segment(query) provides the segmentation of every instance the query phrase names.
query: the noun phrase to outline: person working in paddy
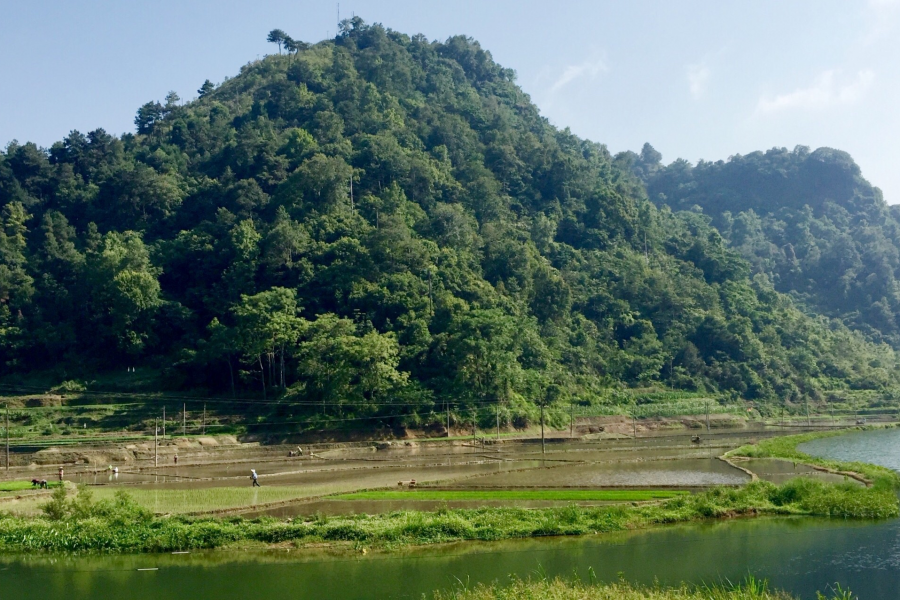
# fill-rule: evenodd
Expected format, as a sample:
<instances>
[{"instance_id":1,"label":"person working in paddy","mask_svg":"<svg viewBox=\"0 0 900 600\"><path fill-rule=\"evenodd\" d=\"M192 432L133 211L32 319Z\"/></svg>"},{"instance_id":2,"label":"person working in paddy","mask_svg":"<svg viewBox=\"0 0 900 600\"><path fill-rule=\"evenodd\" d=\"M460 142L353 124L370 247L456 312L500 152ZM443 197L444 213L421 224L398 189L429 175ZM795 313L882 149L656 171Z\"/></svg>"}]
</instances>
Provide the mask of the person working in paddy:
<instances>
[{"instance_id":1,"label":"person working in paddy","mask_svg":"<svg viewBox=\"0 0 900 600\"><path fill-rule=\"evenodd\" d=\"M258 482L258 476L255 470L251 468L251 472L252 486L257 487L261 487L259 483Z\"/></svg>"}]
</instances>

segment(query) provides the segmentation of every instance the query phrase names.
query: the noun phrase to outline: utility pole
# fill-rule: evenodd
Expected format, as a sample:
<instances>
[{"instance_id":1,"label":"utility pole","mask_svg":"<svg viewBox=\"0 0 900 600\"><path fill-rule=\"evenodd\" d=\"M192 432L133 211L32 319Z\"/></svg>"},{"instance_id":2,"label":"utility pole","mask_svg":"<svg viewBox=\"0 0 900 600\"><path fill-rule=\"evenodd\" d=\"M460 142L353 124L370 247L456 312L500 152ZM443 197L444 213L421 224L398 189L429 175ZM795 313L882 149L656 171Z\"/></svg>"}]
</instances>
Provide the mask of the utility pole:
<instances>
[{"instance_id":1,"label":"utility pole","mask_svg":"<svg viewBox=\"0 0 900 600\"><path fill-rule=\"evenodd\" d=\"M832 426L835 427L835 423L834 410L833 405L830 405L830 409L832 422Z\"/></svg>"},{"instance_id":2,"label":"utility pole","mask_svg":"<svg viewBox=\"0 0 900 600\"><path fill-rule=\"evenodd\" d=\"M784 405L782 406L781 415L781 427L783 433L784 427Z\"/></svg>"},{"instance_id":3,"label":"utility pole","mask_svg":"<svg viewBox=\"0 0 900 600\"><path fill-rule=\"evenodd\" d=\"M162 437L164 441L166 437L166 410L164 405L163 409L162 422Z\"/></svg>"},{"instance_id":4,"label":"utility pole","mask_svg":"<svg viewBox=\"0 0 900 600\"><path fill-rule=\"evenodd\" d=\"M542 402L541 407L541 437L542 451L542 455L545 454L545 443L544 420L544 405Z\"/></svg>"},{"instance_id":5,"label":"utility pole","mask_svg":"<svg viewBox=\"0 0 900 600\"><path fill-rule=\"evenodd\" d=\"M473 452L477 452L477 416L476 409L473 409L472 413L473 415Z\"/></svg>"},{"instance_id":6,"label":"utility pole","mask_svg":"<svg viewBox=\"0 0 900 600\"><path fill-rule=\"evenodd\" d=\"M9 471L10 467L10 436L9 413L9 407L7 403L5 409L6 415L6 461L5 463L6 471Z\"/></svg>"},{"instance_id":7,"label":"utility pole","mask_svg":"<svg viewBox=\"0 0 900 600\"><path fill-rule=\"evenodd\" d=\"M811 428L810 416L809 409L808 398L807 396L805 404L807 420L807 424L808 428Z\"/></svg>"},{"instance_id":8,"label":"utility pole","mask_svg":"<svg viewBox=\"0 0 900 600\"><path fill-rule=\"evenodd\" d=\"M158 467L158 451L159 443L158 445L159 423L159 419L156 417L154 421L155 425L154 433L155 447L155 466Z\"/></svg>"},{"instance_id":9,"label":"utility pole","mask_svg":"<svg viewBox=\"0 0 900 600\"><path fill-rule=\"evenodd\" d=\"M496 412L497 434L497 439L499 442L500 438L500 424L499 405L499 400L496 408Z\"/></svg>"},{"instance_id":10,"label":"utility pole","mask_svg":"<svg viewBox=\"0 0 900 600\"><path fill-rule=\"evenodd\" d=\"M206 403L204 403L203 407L202 428L202 434L205 435L206 412Z\"/></svg>"},{"instance_id":11,"label":"utility pole","mask_svg":"<svg viewBox=\"0 0 900 600\"><path fill-rule=\"evenodd\" d=\"M183 403L183 437L186 438L186 403Z\"/></svg>"},{"instance_id":12,"label":"utility pole","mask_svg":"<svg viewBox=\"0 0 900 600\"><path fill-rule=\"evenodd\" d=\"M632 412L633 433L633 439L636 440L636 422L634 408Z\"/></svg>"},{"instance_id":13,"label":"utility pole","mask_svg":"<svg viewBox=\"0 0 900 600\"><path fill-rule=\"evenodd\" d=\"M574 401L570 401L570 438L572 438L574 433Z\"/></svg>"},{"instance_id":14,"label":"utility pole","mask_svg":"<svg viewBox=\"0 0 900 600\"><path fill-rule=\"evenodd\" d=\"M449 438L451 437L450 428L450 418L449 403L445 402L446 413L447 431L447 437Z\"/></svg>"},{"instance_id":15,"label":"utility pole","mask_svg":"<svg viewBox=\"0 0 900 600\"><path fill-rule=\"evenodd\" d=\"M707 400L706 405L706 423L707 431L709 434L710 430L709 407L709 400Z\"/></svg>"}]
</instances>

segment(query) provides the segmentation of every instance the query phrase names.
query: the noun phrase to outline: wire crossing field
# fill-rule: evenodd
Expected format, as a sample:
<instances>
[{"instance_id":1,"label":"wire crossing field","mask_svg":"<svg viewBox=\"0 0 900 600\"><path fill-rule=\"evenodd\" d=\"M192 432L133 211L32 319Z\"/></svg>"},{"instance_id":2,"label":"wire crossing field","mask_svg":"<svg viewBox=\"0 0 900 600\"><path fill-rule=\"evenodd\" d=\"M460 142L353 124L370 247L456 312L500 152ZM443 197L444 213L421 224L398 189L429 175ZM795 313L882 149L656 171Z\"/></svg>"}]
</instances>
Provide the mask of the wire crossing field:
<instances>
[{"instance_id":1,"label":"wire crossing field","mask_svg":"<svg viewBox=\"0 0 900 600\"><path fill-rule=\"evenodd\" d=\"M332 497L341 500L408 500L431 501L464 501L493 500L504 501L509 500L530 501L644 501L673 498L690 492L667 490L450 490L446 491L438 490L382 491L376 490L342 494Z\"/></svg>"}]
</instances>

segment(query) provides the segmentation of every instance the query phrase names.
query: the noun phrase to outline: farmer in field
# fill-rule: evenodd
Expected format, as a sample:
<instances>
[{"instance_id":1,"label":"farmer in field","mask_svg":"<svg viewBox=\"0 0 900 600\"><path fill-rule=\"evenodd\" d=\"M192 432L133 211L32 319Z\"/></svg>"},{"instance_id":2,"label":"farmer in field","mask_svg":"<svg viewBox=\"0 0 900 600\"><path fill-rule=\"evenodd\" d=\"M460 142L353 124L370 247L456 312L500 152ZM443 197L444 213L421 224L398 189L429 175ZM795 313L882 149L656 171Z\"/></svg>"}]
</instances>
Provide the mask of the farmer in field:
<instances>
[{"instance_id":1,"label":"farmer in field","mask_svg":"<svg viewBox=\"0 0 900 600\"><path fill-rule=\"evenodd\" d=\"M62 481L64 476L64 470L62 466L58 468L58 475L59 481Z\"/></svg>"},{"instance_id":2,"label":"farmer in field","mask_svg":"<svg viewBox=\"0 0 900 600\"><path fill-rule=\"evenodd\" d=\"M258 476L255 470L256 469L251 469L252 488L253 487L261 487L259 483L258 482Z\"/></svg>"}]
</instances>

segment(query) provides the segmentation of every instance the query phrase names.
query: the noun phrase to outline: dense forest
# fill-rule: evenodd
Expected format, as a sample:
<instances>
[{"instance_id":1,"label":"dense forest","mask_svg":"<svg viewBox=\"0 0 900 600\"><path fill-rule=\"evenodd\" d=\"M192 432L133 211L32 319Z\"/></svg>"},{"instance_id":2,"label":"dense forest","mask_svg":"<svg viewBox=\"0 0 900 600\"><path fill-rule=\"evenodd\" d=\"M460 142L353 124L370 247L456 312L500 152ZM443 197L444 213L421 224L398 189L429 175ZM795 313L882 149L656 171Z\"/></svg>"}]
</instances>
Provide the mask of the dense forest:
<instances>
[{"instance_id":1,"label":"dense forest","mask_svg":"<svg viewBox=\"0 0 900 600\"><path fill-rule=\"evenodd\" d=\"M845 155L830 151L754 155L722 165L662 165L653 151L612 156L605 146L552 127L515 83L515 72L499 65L472 39L457 36L438 43L353 19L331 40L305 45L276 30L278 53L243 66L239 75L215 86L207 80L190 103L172 94L139 107L134 134L73 133L48 149L13 141L0 156L0 367L8 379L41 370L61 380L140 365L161 370L172 388L308 403L342 404L368 414L402 405L424 415L445 403L498 403L525 415L536 403L609 402L612 389L650 384L770 402L815 398L832 389L886 389L898 383L898 357L881 339L895 341L897 234L887 208ZM799 193L789 206L774 195L747 196L736 174L753 178L776 169L800 172L783 186ZM835 317L851 319L855 332L836 319L809 315L781 289Z\"/></svg>"},{"instance_id":2,"label":"dense forest","mask_svg":"<svg viewBox=\"0 0 900 600\"><path fill-rule=\"evenodd\" d=\"M649 196L659 206L670 206L672 210L701 212L749 263L754 273L765 273L777 290L791 294L811 312L828 315L865 334L870 339L900 348L900 229L900 212L884 203L881 192L862 177L859 168L847 153L825 147L812 151L801 146L789 151L784 148L732 157L727 161L703 162L693 166L681 159L663 167L660 154L647 144L640 155L626 154L634 172L646 183Z\"/></svg>"}]
</instances>

